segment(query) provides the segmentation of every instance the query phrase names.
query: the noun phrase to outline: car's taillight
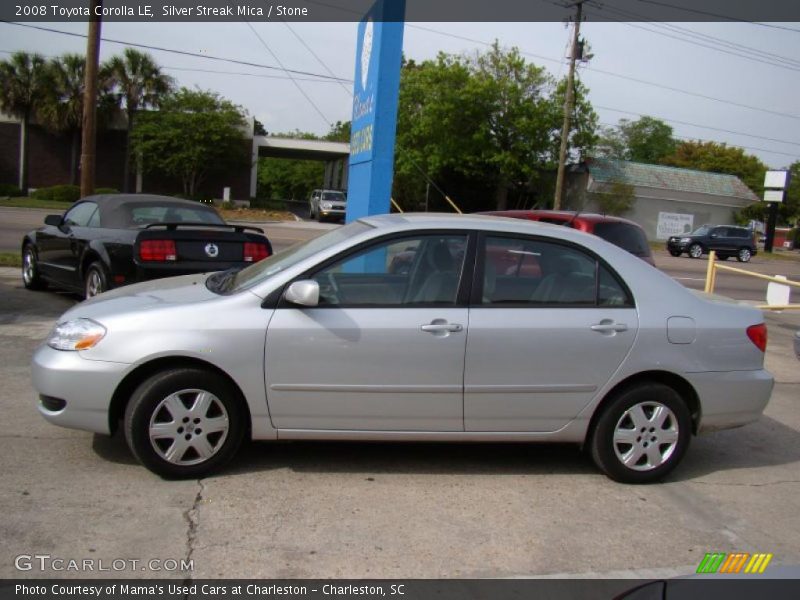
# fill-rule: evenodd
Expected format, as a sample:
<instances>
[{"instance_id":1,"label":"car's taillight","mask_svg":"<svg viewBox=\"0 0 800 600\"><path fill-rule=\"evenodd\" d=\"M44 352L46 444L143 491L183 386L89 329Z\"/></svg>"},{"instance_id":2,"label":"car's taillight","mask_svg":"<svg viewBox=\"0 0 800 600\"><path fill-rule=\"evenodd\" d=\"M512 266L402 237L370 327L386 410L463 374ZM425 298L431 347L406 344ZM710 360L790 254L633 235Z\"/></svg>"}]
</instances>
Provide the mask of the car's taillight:
<instances>
[{"instance_id":1,"label":"car's taillight","mask_svg":"<svg viewBox=\"0 0 800 600\"><path fill-rule=\"evenodd\" d=\"M139 256L142 261L150 261L163 262L176 260L176 249L174 240L145 240L140 243L139 250Z\"/></svg>"},{"instance_id":2,"label":"car's taillight","mask_svg":"<svg viewBox=\"0 0 800 600\"><path fill-rule=\"evenodd\" d=\"M766 350L768 334L767 333L767 326L763 323L748 327L746 331L747 335L754 345L763 352Z\"/></svg>"},{"instance_id":3,"label":"car's taillight","mask_svg":"<svg viewBox=\"0 0 800 600\"><path fill-rule=\"evenodd\" d=\"M269 256L269 251L267 245L263 243L245 242L244 245L243 260L246 262L257 262Z\"/></svg>"}]
</instances>

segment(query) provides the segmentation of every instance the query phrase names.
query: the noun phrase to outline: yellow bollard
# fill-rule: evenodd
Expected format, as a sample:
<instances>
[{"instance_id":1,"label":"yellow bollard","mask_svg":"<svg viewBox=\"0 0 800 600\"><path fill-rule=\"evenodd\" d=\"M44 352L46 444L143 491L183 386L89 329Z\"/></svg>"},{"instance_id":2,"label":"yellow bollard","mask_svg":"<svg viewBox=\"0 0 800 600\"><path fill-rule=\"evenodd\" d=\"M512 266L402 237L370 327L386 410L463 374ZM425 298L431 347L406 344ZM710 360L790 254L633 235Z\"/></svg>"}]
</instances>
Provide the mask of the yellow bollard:
<instances>
[{"instance_id":1,"label":"yellow bollard","mask_svg":"<svg viewBox=\"0 0 800 600\"><path fill-rule=\"evenodd\" d=\"M716 255L715 251L711 250L709 254L708 264L704 291L707 293L713 293L715 282L715 265Z\"/></svg>"}]
</instances>

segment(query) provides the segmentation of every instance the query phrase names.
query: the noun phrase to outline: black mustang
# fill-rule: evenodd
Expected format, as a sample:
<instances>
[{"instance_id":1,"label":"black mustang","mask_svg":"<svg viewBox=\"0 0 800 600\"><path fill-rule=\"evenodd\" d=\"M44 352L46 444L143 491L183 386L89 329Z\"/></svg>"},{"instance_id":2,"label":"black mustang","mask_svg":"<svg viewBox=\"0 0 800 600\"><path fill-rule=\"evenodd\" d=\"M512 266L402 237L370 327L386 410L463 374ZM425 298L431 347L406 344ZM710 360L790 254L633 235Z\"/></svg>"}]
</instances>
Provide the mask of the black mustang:
<instances>
[{"instance_id":1,"label":"black mustang","mask_svg":"<svg viewBox=\"0 0 800 600\"><path fill-rule=\"evenodd\" d=\"M154 195L129 194L87 196L70 207L64 215L47 215L44 226L27 234L22 243L22 274L25 287L29 289L42 289L49 284L80 293L90 297L112 288L139 281L169 276L244 267L272 254L272 247L260 228L227 225L213 207L196 202Z\"/></svg>"}]
</instances>

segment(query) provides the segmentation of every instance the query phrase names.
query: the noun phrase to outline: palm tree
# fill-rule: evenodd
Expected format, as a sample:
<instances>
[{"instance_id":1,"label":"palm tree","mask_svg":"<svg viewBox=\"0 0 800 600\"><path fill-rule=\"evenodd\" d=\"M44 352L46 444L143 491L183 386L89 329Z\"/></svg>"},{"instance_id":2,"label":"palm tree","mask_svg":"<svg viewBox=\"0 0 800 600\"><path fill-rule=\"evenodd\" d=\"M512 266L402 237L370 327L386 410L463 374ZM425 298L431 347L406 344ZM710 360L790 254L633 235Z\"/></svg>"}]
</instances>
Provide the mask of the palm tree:
<instances>
[{"instance_id":1,"label":"palm tree","mask_svg":"<svg viewBox=\"0 0 800 600\"><path fill-rule=\"evenodd\" d=\"M46 89L47 82L45 58L38 54L31 54L24 52L16 52L7 60L0 61L0 110L12 116L19 118L21 122L20 137L19 188L27 194L28 172L28 129L30 120L34 116L37 105Z\"/></svg>"},{"instance_id":2,"label":"palm tree","mask_svg":"<svg viewBox=\"0 0 800 600\"><path fill-rule=\"evenodd\" d=\"M170 76L164 74L150 55L127 47L122 56L115 56L103 65L101 72L101 80L111 87L116 95L118 106L124 103L127 119L127 129L124 172L123 191L129 191L131 136L135 123L136 112L142 109L158 107L161 100L173 89L174 81Z\"/></svg>"},{"instance_id":3,"label":"palm tree","mask_svg":"<svg viewBox=\"0 0 800 600\"><path fill-rule=\"evenodd\" d=\"M81 141L85 80L85 57L75 54L64 54L63 56L53 59L48 64L48 82L46 95L38 112L38 116L44 125L54 131L70 133L71 139L70 182L73 186L77 182L78 163Z\"/></svg>"}]
</instances>

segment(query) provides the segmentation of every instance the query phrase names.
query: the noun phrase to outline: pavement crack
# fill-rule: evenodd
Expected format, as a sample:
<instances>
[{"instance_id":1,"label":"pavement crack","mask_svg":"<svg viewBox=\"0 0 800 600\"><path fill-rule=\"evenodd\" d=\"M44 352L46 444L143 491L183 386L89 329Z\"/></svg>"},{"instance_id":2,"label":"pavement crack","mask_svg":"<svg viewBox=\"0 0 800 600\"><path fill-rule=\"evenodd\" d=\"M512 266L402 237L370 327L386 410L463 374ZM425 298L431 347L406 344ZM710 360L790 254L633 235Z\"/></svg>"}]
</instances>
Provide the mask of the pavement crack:
<instances>
[{"instance_id":1,"label":"pavement crack","mask_svg":"<svg viewBox=\"0 0 800 600\"><path fill-rule=\"evenodd\" d=\"M762 483L744 483L722 482L716 482L699 480L689 482L695 484L716 486L735 487L764 487L785 484L795 484L800 483L800 480L780 480Z\"/></svg>"},{"instance_id":2,"label":"pavement crack","mask_svg":"<svg viewBox=\"0 0 800 600\"><path fill-rule=\"evenodd\" d=\"M198 479L198 489L191 508L184 512L184 518L187 523L186 552L184 566L189 570L185 572L184 582L188 583L192 581L193 565L193 555L196 548L197 532L199 521L199 514L200 506L204 498L205 486L202 479Z\"/></svg>"}]
</instances>

